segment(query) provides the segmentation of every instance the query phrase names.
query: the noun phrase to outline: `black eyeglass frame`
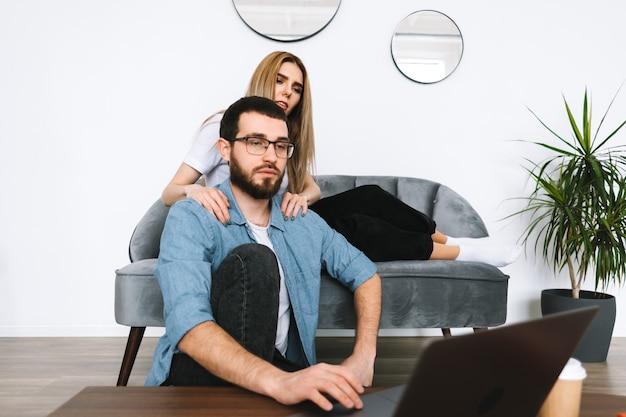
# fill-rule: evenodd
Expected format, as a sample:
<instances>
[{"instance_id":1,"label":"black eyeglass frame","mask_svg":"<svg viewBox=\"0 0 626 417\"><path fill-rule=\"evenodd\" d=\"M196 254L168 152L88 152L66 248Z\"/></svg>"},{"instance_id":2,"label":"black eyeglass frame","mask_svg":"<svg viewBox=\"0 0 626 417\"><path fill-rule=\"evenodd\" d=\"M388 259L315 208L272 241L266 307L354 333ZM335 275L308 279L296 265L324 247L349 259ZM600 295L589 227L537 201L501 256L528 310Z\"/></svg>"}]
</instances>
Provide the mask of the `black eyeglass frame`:
<instances>
[{"instance_id":1,"label":"black eyeglass frame","mask_svg":"<svg viewBox=\"0 0 626 417\"><path fill-rule=\"evenodd\" d=\"M274 145L274 150L277 157L284 159L288 159L292 157L295 149L295 144L284 140L272 141L266 138L258 136L251 135L237 138L229 139L229 142L242 141L246 143L246 151L252 155L260 156L265 154L269 148L270 145ZM255 153L252 146L248 141L251 139L255 139L267 143L262 153ZM286 152L286 156L279 155L279 148L276 147L277 144L284 145L287 147Z\"/></svg>"}]
</instances>

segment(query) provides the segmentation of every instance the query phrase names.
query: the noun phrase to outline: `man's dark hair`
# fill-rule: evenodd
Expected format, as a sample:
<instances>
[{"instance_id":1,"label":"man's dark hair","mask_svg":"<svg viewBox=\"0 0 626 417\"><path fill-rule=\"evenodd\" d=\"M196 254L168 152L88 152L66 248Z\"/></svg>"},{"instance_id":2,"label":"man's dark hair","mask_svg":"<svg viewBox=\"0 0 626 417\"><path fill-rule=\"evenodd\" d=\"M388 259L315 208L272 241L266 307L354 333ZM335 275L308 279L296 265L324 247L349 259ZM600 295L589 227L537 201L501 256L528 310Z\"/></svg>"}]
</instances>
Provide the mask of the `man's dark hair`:
<instances>
[{"instance_id":1,"label":"man's dark hair","mask_svg":"<svg viewBox=\"0 0 626 417\"><path fill-rule=\"evenodd\" d=\"M265 116L287 122L286 112L273 101L266 98L255 96L248 96L240 99L231 105L224 113L220 126L220 137L229 140L234 139L239 131L238 125L241 114L251 112L258 113Z\"/></svg>"}]
</instances>

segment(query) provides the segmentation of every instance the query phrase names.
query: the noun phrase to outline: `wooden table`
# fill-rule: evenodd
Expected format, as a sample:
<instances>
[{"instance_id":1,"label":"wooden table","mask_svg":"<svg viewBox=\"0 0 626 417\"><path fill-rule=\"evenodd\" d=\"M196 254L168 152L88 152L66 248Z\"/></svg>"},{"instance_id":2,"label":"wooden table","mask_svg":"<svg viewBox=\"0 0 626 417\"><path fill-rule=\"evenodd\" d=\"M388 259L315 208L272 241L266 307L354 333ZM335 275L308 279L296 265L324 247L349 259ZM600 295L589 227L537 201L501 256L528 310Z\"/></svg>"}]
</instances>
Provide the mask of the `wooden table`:
<instances>
[{"instance_id":1,"label":"wooden table","mask_svg":"<svg viewBox=\"0 0 626 417\"><path fill-rule=\"evenodd\" d=\"M56 410L49 417L162 417L193 417L197 416L226 417L274 417L287 416L313 406L309 403L292 406L284 406L267 397L256 394L234 387L87 387ZM618 412L626 412L626 396L583 393L580 417L615 417Z\"/></svg>"}]
</instances>

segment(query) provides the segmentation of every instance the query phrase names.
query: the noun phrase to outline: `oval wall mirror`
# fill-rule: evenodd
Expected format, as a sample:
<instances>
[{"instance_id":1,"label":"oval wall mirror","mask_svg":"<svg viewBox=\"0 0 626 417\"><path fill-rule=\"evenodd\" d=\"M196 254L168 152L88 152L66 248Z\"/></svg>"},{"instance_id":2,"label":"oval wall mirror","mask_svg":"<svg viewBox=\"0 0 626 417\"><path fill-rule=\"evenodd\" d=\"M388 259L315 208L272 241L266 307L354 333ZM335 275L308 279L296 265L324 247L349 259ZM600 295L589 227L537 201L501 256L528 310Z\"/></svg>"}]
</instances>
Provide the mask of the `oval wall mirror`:
<instances>
[{"instance_id":1,"label":"oval wall mirror","mask_svg":"<svg viewBox=\"0 0 626 417\"><path fill-rule=\"evenodd\" d=\"M233 0L234 5L241 19L253 30L264 37L274 40L287 42L305 39L314 35L326 27L334 17L339 7L341 0Z\"/></svg>"},{"instance_id":2,"label":"oval wall mirror","mask_svg":"<svg viewBox=\"0 0 626 417\"><path fill-rule=\"evenodd\" d=\"M399 71L408 78L419 83L436 83L446 78L453 73L459 64L463 53L463 41L461 33L454 21L444 14L433 10L421 10L411 14L399 23L394 32L391 44L391 51L394 62Z\"/></svg>"}]
</instances>

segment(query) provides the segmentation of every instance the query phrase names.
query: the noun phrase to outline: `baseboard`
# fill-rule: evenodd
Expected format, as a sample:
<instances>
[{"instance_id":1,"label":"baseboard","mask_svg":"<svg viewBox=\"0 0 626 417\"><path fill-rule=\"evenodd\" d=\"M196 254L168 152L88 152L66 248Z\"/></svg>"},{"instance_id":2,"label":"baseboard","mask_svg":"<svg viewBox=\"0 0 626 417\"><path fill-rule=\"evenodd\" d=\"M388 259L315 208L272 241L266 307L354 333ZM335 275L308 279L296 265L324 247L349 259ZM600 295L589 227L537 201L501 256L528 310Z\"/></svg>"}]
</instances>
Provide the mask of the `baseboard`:
<instances>
[{"instance_id":1,"label":"baseboard","mask_svg":"<svg viewBox=\"0 0 626 417\"><path fill-rule=\"evenodd\" d=\"M129 327L117 325L111 326L0 326L0 337L128 337L129 331ZM164 328L150 327L146 329L144 336L149 337L160 337L164 332Z\"/></svg>"},{"instance_id":2,"label":"baseboard","mask_svg":"<svg viewBox=\"0 0 626 417\"><path fill-rule=\"evenodd\" d=\"M440 329L382 329L378 331L380 337L412 337L435 336L441 336L442 333ZM316 337L354 337L354 330L336 329L321 329L316 332ZM459 329L459 333L467 331L465 329Z\"/></svg>"}]
</instances>

